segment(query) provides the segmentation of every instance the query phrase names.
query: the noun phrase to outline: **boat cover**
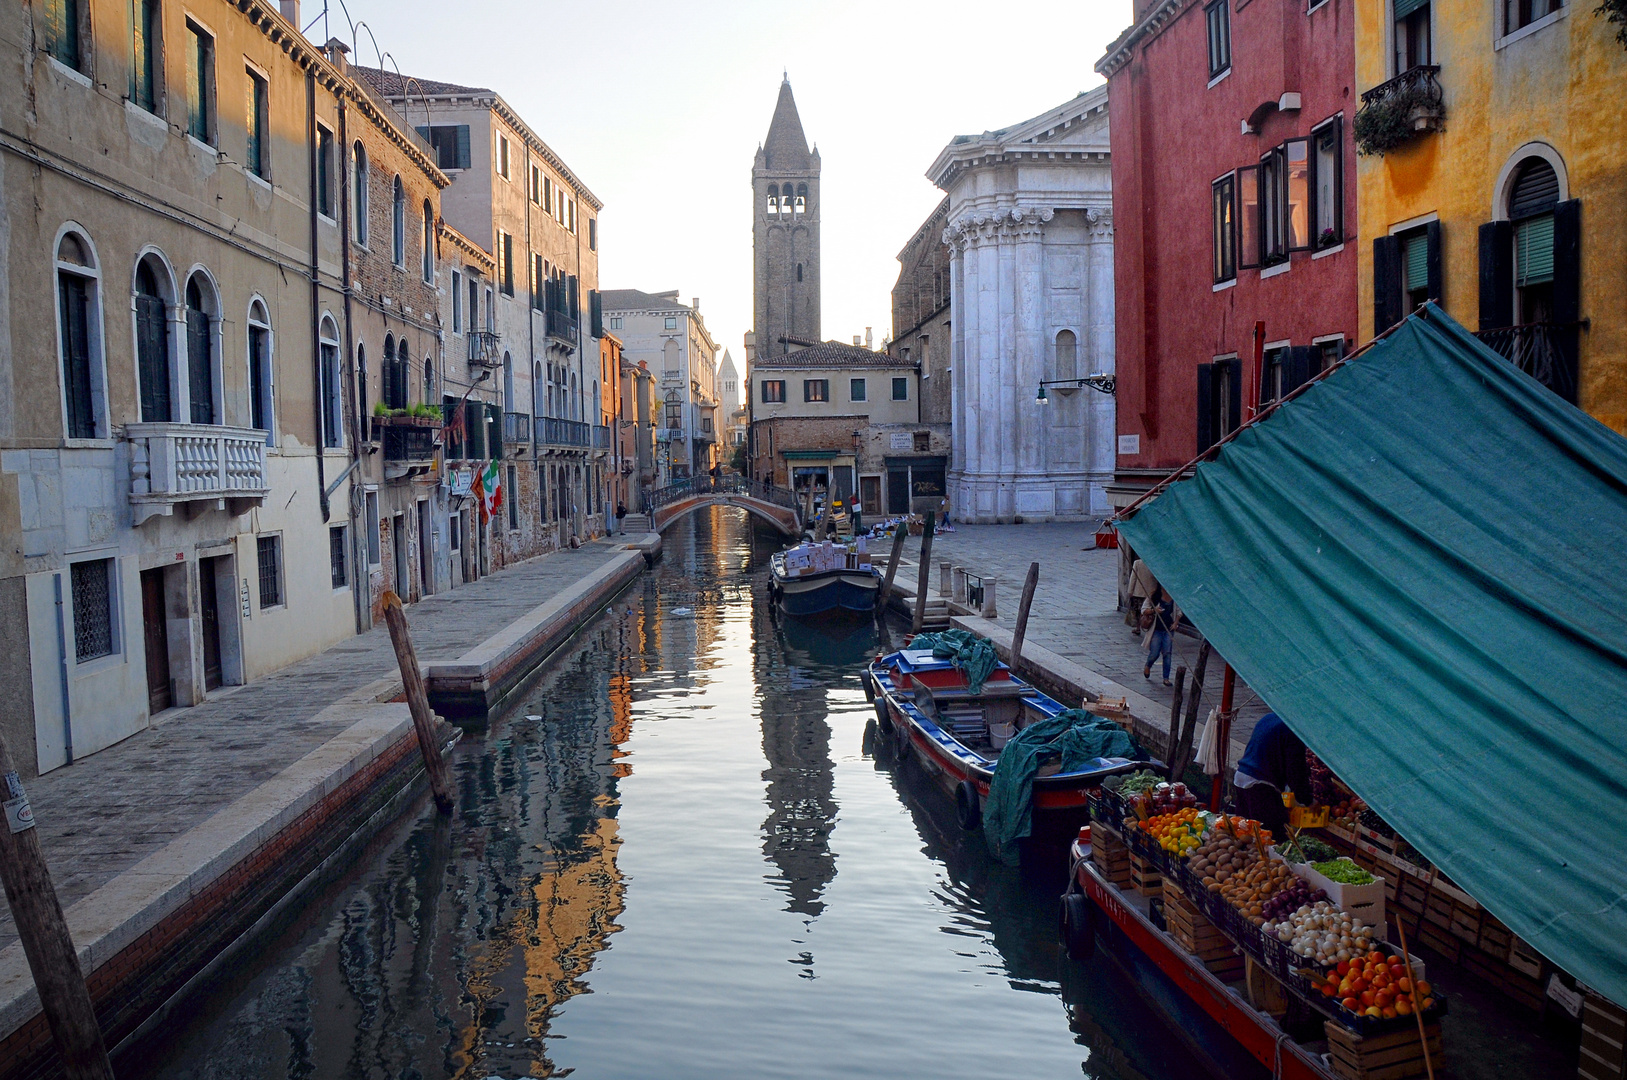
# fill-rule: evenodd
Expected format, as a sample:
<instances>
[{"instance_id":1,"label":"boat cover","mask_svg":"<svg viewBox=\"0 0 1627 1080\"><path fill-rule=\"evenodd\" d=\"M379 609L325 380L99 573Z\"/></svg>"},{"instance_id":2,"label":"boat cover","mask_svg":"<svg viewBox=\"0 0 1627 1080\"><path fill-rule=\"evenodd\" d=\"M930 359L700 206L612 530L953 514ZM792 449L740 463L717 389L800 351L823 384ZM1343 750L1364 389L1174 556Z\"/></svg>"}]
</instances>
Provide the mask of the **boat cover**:
<instances>
[{"instance_id":1,"label":"boat cover","mask_svg":"<svg viewBox=\"0 0 1627 1080\"><path fill-rule=\"evenodd\" d=\"M999 663L993 647L989 642L965 630L952 629L936 633L917 634L910 642L911 651L930 650L935 657L949 660L965 675L969 689L973 694L981 693L985 682Z\"/></svg>"},{"instance_id":2,"label":"boat cover","mask_svg":"<svg viewBox=\"0 0 1627 1080\"><path fill-rule=\"evenodd\" d=\"M1076 708L1034 722L1014 733L1001 750L982 810L984 837L991 854L1012 866L1020 862L1018 840L1032 833L1032 784L1042 764L1060 757L1060 771L1066 773L1083 771L1103 758L1142 759L1143 751L1119 724Z\"/></svg>"},{"instance_id":3,"label":"boat cover","mask_svg":"<svg viewBox=\"0 0 1627 1080\"><path fill-rule=\"evenodd\" d=\"M1547 958L1620 1005L1627 1006L1627 886L1622 840L1627 804L1627 442L1492 352L1432 304L1381 341L1287 401L1119 525L1136 552L1236 671L1341 778L1448 876Z\"/></svg>"}]
</instances>

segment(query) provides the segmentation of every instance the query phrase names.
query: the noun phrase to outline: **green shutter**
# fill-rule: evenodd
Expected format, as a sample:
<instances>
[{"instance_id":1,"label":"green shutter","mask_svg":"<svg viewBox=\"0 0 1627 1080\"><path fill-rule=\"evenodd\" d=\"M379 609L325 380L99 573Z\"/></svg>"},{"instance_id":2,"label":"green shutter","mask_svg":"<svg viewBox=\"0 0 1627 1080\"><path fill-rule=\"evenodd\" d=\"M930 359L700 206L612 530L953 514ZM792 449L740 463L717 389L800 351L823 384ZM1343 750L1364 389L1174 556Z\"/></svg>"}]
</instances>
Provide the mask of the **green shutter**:
<instances>
[{"instance_id":1,"label":"green shutter","mask_svg":"<svg viewBox=\"0 0 1627 1080\"><path fill-rule=\"evenodd\" d=\"M1517 223L1515 227L1516 271L1516 285L1523 286L1552 282L1554 278L1554 217L1550 214Z\"/></svg>"},{"instance_id":2,"label":"green shutter","mask_svg":"<svg viewBox=\"0 0 1627 1080\"><path fill-rule=\"evenodd\" d=\"M1394 7L1394 17L1396 21L1400 21L1418 10L1427 6L1430 0L1395 0Z\"/></svg>"},{"instance_id":3,"label":"green shutter","mask_svg":"<svg viewBox=\"0 0 1627 1080\"><path fill-rule=\"evenodd\" d=\"M1428 288L1428 248L1427 235L1423 233L1408 237L1403 241L1404 291L1408 293Z\"/></svg>"}]
</instances>

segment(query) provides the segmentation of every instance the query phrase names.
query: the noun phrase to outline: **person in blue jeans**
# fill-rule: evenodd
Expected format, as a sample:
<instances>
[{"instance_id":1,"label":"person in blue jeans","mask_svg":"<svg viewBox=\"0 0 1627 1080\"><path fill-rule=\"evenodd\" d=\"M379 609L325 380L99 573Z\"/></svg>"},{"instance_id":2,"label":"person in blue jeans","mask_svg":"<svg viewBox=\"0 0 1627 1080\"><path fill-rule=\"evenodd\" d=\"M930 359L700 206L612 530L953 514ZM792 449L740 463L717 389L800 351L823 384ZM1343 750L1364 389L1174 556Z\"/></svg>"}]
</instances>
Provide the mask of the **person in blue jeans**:
<instances>
[{"instance_id":1,"label":"person in blue jeans","mask_svg":"<svg viewBox=\"0 0 1627 1080\"><path fill-rule=\"evenodd\" d=\"M1172 634L1180 616L1179 609L1166 591L1160 586L1154 596L1148 600L1148 610L1152 615L1148 647L1148 658L1144 668L1144 678L1150 679L1153 664L1162 658L1163 685L1171 686L1170 673L1173 647Z\"/></svg>"}]
</instances>

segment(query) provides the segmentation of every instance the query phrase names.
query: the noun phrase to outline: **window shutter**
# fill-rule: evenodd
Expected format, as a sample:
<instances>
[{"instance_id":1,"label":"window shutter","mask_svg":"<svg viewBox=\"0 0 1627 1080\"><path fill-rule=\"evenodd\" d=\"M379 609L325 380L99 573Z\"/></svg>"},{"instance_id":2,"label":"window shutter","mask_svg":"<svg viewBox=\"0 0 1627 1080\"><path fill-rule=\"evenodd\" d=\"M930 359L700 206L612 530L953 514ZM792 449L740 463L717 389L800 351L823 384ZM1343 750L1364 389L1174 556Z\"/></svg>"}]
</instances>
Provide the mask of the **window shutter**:
<instances>
[{"instance_id":1,"label":"window shutter","mask_svg":"<svg viewBox=\"0 0 1627 1080\"><path fill-rule=\"evenodd\" d=\"M1382 334L1401 319L1402 286L1401 243L1398 236L1382 236L1374 239L1374 335Z\"/></svg>"},{"instance_id":2,"label":"window shutter","mask_svg":"<svg viewBox=\"0 0 1627 1080\"><path fill-rule=\"evenodd\" d=\"M1554 281L1554 261L1555 219L1552 214L1517 222L1514 228L1516 263L1516 284L1521 287Z\"/></svg>"},{"instance_id":3,"label":"window shutter","mask_svg":"<svg viewBox=\"0 0 1627 1080\"><path fill-rule=\"evenodd\" d=\"M1403 278L1402 286L1403 292L1408 293L1428 287L1428 239L1424 233L1404 237L1402 242Z\"/></svg>"},{"instance_id":4,"label":"window shutter","mask_svg":"<svg viewBox=\"0 0 1627 1080\"><path fill-rule=\"evenodd\" d=\"M568 279L568 300L570 317L574 320L579 318L579 295L578 276L570 275Z\"/></svg>"},{"instance_id":5,"label":"window shutter","mask_svg":"<svg viewBox=\"0 0 1627 1080\"><path fill-rule=\"evenodd\" d=\"M1237 232L1237 266L1244 269L1257 268L1261 263L1261 234L1259 178L1260 170L1257 164L1236 169L1235 189Z\"/></svg>"},{"instance_id":6,"label":"window shutter","mask_svg":"<svg viewBox=\"0 0 1627 1080\"><path fill-rule=\"evenodd\" d=\"M1442 244L1442 227L1439 221L1427 223L1425 231L1426 271L1424 280L1428 298L1437 303L1441 303L1443 292Z\"/></svg>"},{"instance_id":7,"label":"window shutter","mask_svg":"<svg viewBox=\"0 0 1627 1080\"><path fill-rule=\"evenodd\" d=\"M1213 385L1214 364L1199 364L1197 371L1197 451L1200 453L1212 446L1215 440L1215 434L1212 426L1214 390Z\"/></svg>"},{"instance_id":8,"label":"window shutter","mask_svg":"<svg viewBox=\"0 0 1627 1080\"><path fill-rule=\"evenodd\" d=\"M488 438L491 460L501 459L503 452L503 421L502 406L494 404L487 404L485 408L488 428Z\"/></svg>"},{"instance_id":9,"label":"window shutter","mask_svg":"<svg viewBox=\"0 0 1627 1080\"><path fill-rule=\"evenodd\" d=\"M469 125L456 125L456 168L465 169L470 167L471 156L470 149L470 130Z\"/></svg>"},{"instance_id":10,"label":"window shutter","mask_svg":"<svg viewBox=\"0 0 1627 1080\"><path fill-rule=\"evenodd\" d=\"M1479 229L1479 330L1506 328L1513 323L1513 227L1510 221L1496 221L1482 224Z\"/></svg>"},{"instance_id":11,"label":"window shutter","mask_svg":"<svg viewBox=\"0 0 1627 1080\"><path fill-rule=\"evenodd\" d=\"M1581 227L1579 198L1558 204L1553 215L1552 263L1554 288L1554 318L1557 323L1575 323L1581 320L1580 297L1580 249Z\"/></svg>"},{"instance_id":12,"label":"window shutter","mask_svg":"<svg viewBox=\"0 0 1627 1080\"><path fill-rule=\"evenodd\" d=\"M89 349L89 291L84 278L59 273L63 371L68 427L67 435L71 438L94 438L96 433L91 381L91 363Z\"/></svg>"},{"instance_id":13,"label":"window shutter","mask_svg":"<svg viewBox=\"0 0 1627 1080\"><path fill-rule=\"evenodd\" d=\"M1295 346L1290 349L1287 369L1285 373L1284 391L1285 395L1308 381L1310 377L1315 346Z\"/></svg>"},{"instance_id":14,"label":"window shutter","mask_svg":"<svg viewBox=\"0 0 1627 1080\"><path fill-rule=\"evenodd\" d=\"M1239 360L1230 360L1223 365L1229 385L1227 427L1228 432L1237 430L1241 423L1241 413L1242 365Z\"/></svg>"},{"instance_id":15,"label":"window shutter","mask_svg":"<svg viewBox=\"0 0 1627 1080\"><path fill-rule=\"evenodd\" d=\"M602 294L597 290L590 290L590 313L592 336L596 338L604 338L604 332L602 308Z\"/></svg>"},{"instance_id":16,"label":"window shutter","mask_svg":"<svg viewBox=\"0 0 1627 1080\"><path fill-rule=\"evenodd\" d=\"M1430 0L1394 0L1394 17L1396 21L1400 21L1428 4Z\"/></svg>"}]
</instances>

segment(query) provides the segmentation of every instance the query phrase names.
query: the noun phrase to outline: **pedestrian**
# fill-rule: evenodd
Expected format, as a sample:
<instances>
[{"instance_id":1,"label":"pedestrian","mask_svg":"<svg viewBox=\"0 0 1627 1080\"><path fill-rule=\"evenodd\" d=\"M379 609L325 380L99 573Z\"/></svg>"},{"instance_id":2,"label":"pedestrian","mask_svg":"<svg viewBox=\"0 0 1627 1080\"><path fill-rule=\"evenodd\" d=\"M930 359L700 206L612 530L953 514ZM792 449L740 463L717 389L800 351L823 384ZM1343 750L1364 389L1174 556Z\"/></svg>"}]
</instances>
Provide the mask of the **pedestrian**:
<instances>
[{"instance_id":1,"label":"pedestrian","mask_svg":"<svg viewBox=\"0 0 1627 1080\"><path fill-rule=\"evenodd\" d=\"M1149 612L1151 616L1147 661L1144 667L1144 678L1150 679L1153 664L1162 658L1163 685L1171 686L1170 673L1173 644L1172 635L1180 617L1179 609L1166 591L1158 586L1156 593L1149 602Z\"/></svg>"},{"instance_id":2,"label":"pedestrian","mask_svg":"<svg viewBox=\"0 0 1627 1080\"><path fill-rule=\"evenodd\" d=\"M1284 793L1291 791L1308 805L1310 801L1310 774L1306 746L1274 712L1268 712L1256 723L1242 758L1237 765L1233 781L1236 802L1240 812L1262 823L1279 840L1286 836L1287 814L1283 799Z\"/></svg>"},{"instance_id":3,"label":"pedestrian","mask_svg":"<svg viewBox=\"0 0 1627 1080\"><path fill-rule=\"evenodd\" d=\"M627 508L623 501L618 500L615 511L617 530L619 534L625 534L624 523L624 519L627 513Z\"/></svg>"},{"instance_id":4,"label":"pedestrian","mask_svg":"<svg viewBox=\"0 0 1627 1080\"><path fill-rule=\"evenodd\" d=\"M1136 558L1132 566L1129 585L1129 609L1126 621L1132 626L1132 637L1140 637L1142 630L1143 604L1157 593L1158 585L1143 560Z\"/></svg>"}]
</instances>

